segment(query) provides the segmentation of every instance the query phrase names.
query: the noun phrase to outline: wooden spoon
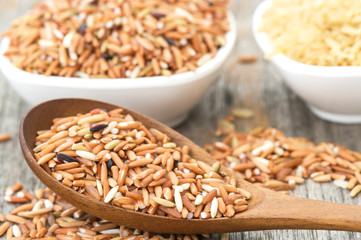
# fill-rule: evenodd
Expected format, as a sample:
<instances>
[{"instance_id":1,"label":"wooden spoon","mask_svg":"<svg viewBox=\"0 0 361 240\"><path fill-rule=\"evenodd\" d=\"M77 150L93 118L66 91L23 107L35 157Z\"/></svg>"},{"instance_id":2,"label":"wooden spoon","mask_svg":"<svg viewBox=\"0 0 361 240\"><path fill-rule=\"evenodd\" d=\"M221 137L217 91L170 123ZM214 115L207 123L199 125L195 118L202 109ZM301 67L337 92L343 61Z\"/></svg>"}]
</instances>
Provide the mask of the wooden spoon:
<instances>
[{"instance_id":1,"label":"wooden spoon","mask_svg":"<svg viewBox=\"0 0 361 240\"><path fill-rule=\"evenodd\" d=\"M72 190L50 176L44 169L39 166L33 156L32 150L35 145L35 140L38 130L49 129L54 118L74 115L78 113L85 113L95 108L102 108L110 110L119 107L114 105L92 100L76 99L60 99L46 102L36 106L27 113L21 122L20 131L20 143L25 159L32 170L41 181L60 196L75 206L98 217L133 228L159 233L185 233L189 234L200 233L214 233L274 229L319 229L330 230L361 231L361 206L333 203L290 196L255 186L239 178L237 174L223 167L222 171L230 175L237 176L239 186L252 193L252 197L249 203L249 209L231 218L201 219L193 219L189 220L158 216L127 210L98 201ZM194 159L201 160L212 165L216 160L196 144L172 129L154 120L135 112L125 109L129 113L148 127L153 127L165 133L180 146L189 145L191 155Z\"/></svg>"}]
</instances>

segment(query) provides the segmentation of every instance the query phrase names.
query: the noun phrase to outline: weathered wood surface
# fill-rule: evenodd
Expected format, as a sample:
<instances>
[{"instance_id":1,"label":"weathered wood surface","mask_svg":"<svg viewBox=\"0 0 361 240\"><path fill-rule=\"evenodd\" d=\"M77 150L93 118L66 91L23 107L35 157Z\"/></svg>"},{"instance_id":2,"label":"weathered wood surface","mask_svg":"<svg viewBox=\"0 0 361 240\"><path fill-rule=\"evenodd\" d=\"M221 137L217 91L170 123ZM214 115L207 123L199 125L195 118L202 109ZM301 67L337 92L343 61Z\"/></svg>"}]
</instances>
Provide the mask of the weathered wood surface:
<instances>
[{"instance_id":1,"label":"weathered wood surface","mask_svg":"<svg viewBox=\"0 0 361 240\"><path fill-rule=\"evenodd\" d=\"M316 117L306 108L305 104L286 87L281 77L273 66L264 60L252 36L251 29L251 15L260 0L233 0L229 6L235 14L238 26L238 38L234 52L220 73L217 82L211 87L198 105L193 110L187 120L176 129L202 146L214 140L214 130L217 120L226 116L233 107L244 107L252 109L256 114L252 119L236 121L237 131L247 131L259 125L267 125L279 128L289 136L298 136L308 138L315 142L328 141L340 143L354 150L361 151L361 125L344 125L326 122ZM30 106L23 101L0 74L0 133L11 133L13 137L10 141L0 143L0 211L4 213L9 212L14 206L4 202L3 198L5 187L21 181L27 189L32 190L42 185L31 172L23 159L18 142L18 128L21 118ZM329 231L287 230L279 230L275 231L265 231L234 233L230 234L230 239L322 239L326 240L341 239L361 239L361 233ZM293 195L329 201L353 204L361 204L361 196L351 199L348 191L337 188L332 184L319 184L308 181L305 185L298 186L292 193ZM0 0L0 32L6 30L10 25L11 20L27 11L36 0L21 1L17 0ZM246 53L257 54L260 59L255 63L242 65L236 62L239 56ZM220 235L211 235L215 239L220 239Z\"/></svg>"}]
</instances>

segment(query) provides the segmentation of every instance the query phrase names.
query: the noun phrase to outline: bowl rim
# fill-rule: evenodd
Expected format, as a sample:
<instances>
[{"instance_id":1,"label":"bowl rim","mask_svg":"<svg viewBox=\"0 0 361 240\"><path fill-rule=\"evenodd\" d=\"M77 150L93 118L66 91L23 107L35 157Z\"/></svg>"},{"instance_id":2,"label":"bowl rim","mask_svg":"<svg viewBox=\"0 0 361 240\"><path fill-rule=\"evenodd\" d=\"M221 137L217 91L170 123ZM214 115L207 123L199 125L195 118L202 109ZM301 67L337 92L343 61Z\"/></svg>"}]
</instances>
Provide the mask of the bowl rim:
<instances>
[{"instance_id":1,"label":"bowl rim","mask_svg":"<svg viewBox=\"0 0 361 240\"><path fill-rule=\"evenodd\" d=\"M347 77L361 77L361 67L355 66L320 66L307 64L296 61L292 59L281 53L277 53L269 59L283 71L310 76L316 76L332 78ZM252 21L252 29L254 37L257 43L265 55L272 52L273 48L269 42L266 33L260 32L258 30L261 20L262 15L270 8L272 4L272 0L265 0L259 4L253 14Z\"/></svg>"},{"instance_id":2,"label":"bowl rim","mask_svg":"<svg viewBox=\"0 0 361 240\"><path fill-rule=\"evenodd\" d=\"M130 78L117 78L113 79L107 78L98 78L94 79L86 78L66 77L58 76L46 76L39 74L29 73L14 66L8 58L3 55L6 51L10 42L8 38L3 39L0 44L0 69L4 75L11 74L18 74L15 76L22 76L20 80L18 77L17 81L25 83L30 83L29 78L31 78L31 85L56 86L60 87L69 86L73 88L87 88L106 89L110 86L116 88L148 88L166 86L180 85L197 80L207 75L220 67L231 53L236 41L237 31L235 18L231 11L228 11L227 14L230 25L230 29L226 34L226 44L218 50L216 56L203 65L197 68L195 72L188 71L188 72L176 74L169 76L159 76Z\"/></svg>"}]
</instances>

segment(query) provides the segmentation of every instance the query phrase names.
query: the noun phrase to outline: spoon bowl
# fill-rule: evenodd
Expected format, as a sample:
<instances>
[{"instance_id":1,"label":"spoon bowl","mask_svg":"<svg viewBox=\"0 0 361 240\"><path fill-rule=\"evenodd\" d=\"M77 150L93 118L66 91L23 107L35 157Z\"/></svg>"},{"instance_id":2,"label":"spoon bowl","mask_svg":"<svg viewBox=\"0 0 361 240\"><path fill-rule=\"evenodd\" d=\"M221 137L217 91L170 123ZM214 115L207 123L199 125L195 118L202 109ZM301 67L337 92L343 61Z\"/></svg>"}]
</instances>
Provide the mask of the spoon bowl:
<instances>
[{"instance_id":1,"label":"spoon bowl","mask_svg":"<svg viewBox=\"0 0 361 240\"><path fill-rule=\"evenodd\" d=\"M119 106L93 100L79 99L58 99L42 103L32 108L22 119L20 127L20 143L23 154L29 166L38 178L48 187L64 199L75 206L93 215L115 223L142 230L159 233L189 234L204 233L214 233L274 229L319 229L330 230L361 231L361 219L359 215L361 206L334 203L289 196L256 186L240 178L238 173L232 171L222 166L222 171L228 175L236 177L238 186L248 191L252 194L247 211L240 213L231 218L199 219L179 219L154 215L128 210L98 201L77 192L59 182L47 173L42 167L38 165L32 150L35 146L37 131L50 128L53 118L69 116L88 112L95 108L101 108L109 110L119 108ZM208 153L190 140L172 129L148 117L124 108L124 112L131 114L137 120L141 122L146 126L158 129L166 134L179 146L187 145L193 158L211 164L217 162Z\"/></svg>"}]
</instances>

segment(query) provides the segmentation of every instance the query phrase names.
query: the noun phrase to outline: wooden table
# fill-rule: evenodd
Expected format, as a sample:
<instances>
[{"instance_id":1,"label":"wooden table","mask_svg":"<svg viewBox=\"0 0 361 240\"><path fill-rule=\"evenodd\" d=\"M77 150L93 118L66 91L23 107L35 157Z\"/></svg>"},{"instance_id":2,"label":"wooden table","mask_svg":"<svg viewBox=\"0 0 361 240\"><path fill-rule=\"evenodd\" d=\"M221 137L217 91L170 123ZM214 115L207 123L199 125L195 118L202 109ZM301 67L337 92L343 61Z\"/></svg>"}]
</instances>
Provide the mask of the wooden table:
<instances>
[{"instance_id":1,"label":"wooden table","mask_svg":"<svg viewBox=\"0 0 361 240\"><path fill-rule=\"evenodd\" d=\"M193 110L187 120L176 129L202 146L215 140L214 131L217 121L226 116L233 107L245 107L253 110L255 114L253 118L245 120L236 120L237 131L247 131L259 125L272 126L280 129L290 136L306 137L316 142L327 141L341 143L354 150L361 151L361 125L344 125L327 122L318 118L309 111L304 102L286 87L280 75L269 62L262 60L262 55L252 36L251 29L251 17L254 9L261 0L233 0L229 6L235 14L238 26L238 37L233 55L227 62L220 73L217 81L207 92L201 101ZM9 212L14 206L4 202L3 197L5 187L21 181L27 189L32 190L42 185L31 172L23 159L18 142L18 128L21 118L30 106L19 97L1 75L0 80L0 133L11 133L13 137L10 141L0 143L0 211L4 213ZM361 234L349 232L294 230L275 230L238 233L232 233L229 239L345 239L361 239ZM331 183L318 184L309 181L305 184L297 187L291 194L314 199L355 204L361 204L361 196L351 199L348 190L339 189ZM8 28L11 20L27 11L36 0L21 1L17 0L0 0L0 31L2 32ZM257 54L259 58L257 62L250 64L239 64L236 59L243 54ZM219 239L221 235L211 235L215 239Z\"/></svg>"}]
</instances>

